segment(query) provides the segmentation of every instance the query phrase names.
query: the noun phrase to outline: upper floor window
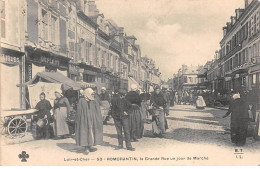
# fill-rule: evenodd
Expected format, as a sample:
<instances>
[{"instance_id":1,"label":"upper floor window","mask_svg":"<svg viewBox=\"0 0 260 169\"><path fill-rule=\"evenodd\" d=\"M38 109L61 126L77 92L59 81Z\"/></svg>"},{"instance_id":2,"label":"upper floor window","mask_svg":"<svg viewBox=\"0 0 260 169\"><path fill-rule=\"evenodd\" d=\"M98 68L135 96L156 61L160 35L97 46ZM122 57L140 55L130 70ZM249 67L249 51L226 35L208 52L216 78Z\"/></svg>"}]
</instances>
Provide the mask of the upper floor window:
<instances>
[{"instance_id":1,"label":"upper floor window","mask_svg":"<svg viewBox=\"0 0 260 169\"><path fill-rule=\"evenodd\" d=\"M44 40L48 40L48 15L47 11L43 10L42 11L42 25L41 23L42 27L42 37Z\"/></svg>"},{"instance_id":2,"label":"upper floor window","mask_svg":"<svg viewBox=\"0 0 260 169\"><path fill-rule=\"evenodd\" d=\"M56 17L52 16L51 19L51 39L52 43L57 44L58 44L58 31L59 33L58 28L58 19Z\"/></svg>"}]
</instances>

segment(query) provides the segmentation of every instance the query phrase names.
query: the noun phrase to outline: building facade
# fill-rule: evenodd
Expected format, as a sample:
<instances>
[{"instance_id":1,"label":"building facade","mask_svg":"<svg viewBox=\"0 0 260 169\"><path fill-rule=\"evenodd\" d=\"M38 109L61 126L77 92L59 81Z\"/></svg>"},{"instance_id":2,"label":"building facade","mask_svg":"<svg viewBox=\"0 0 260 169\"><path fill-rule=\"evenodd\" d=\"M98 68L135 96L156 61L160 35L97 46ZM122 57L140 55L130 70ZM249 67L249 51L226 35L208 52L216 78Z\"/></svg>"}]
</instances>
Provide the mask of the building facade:
<instances>
[{"instance_id":1,"label":"building facade","mask_svg":"<svg viewBox=\"0 0 260 169\"><path fill-rule=\"evenodd\" d=\"M199 82L198 79L198 74L200 70L201 68L202 70L202 66L196 66L192 65L188 66L186 65L182 65L182 66L178 71L177 73L172 76L174 76L172 80L172 88L175 90L193 90L197 88Z\"/></svg>"},{"instance_id":2,"label":"building facade","mask_svg":"<svg viewBox=\"0 0 260 169\"><path fill-rule=\"evenodd\" d=\"M130 89L131 84L135 83L141 88L148 88L148 84L160 84L160 75L159 70L155 70L155 64L147 66L143 61L141 53L141 46L136 43L137 39L135 36L127 36L123 27L119 27L114 21L105 17L98 9L94 0L21 0L17 3L12 1L2 0L1 3L1 64L3 64L1 71L1 78L10 77L2 85L2 89L5 84L11 91L6 91L1 93L1 100L12 95L17 95L18 100L12 99L13 103L8 104L12 107L26 108L26 91L24 86L22 85L30 80L39 72L45 71L50 72L59 72L68 77L80 83L90 83L96 85L99 92L101 87L105 87L110 90L114 91L120 88ZM13 85L11 89L10 84Z\"/></svg>"}]
</instances>

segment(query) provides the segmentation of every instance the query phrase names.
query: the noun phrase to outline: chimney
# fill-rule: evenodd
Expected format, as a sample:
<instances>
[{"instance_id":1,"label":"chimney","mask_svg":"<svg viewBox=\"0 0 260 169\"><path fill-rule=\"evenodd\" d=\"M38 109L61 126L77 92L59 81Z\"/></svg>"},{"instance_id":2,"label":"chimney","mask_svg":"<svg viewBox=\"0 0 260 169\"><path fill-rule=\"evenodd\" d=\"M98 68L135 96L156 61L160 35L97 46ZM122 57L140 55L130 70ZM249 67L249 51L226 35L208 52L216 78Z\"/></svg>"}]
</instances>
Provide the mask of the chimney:
<instances>
[{"instance_id":1,"label":"chimney","mask_svg":"<svg viewBox=\"0 0 260 169\"><path fill-rule=\"evenodd\" d=\"M231 16L231 25L234 25L236 21L236 17L235 16Z\"/></svg>"},{"instance_id":2,"label":"chimney","mask_svg":"<svg viewBox=\"0 0 260 169\"><path fill-rule=\"evenodd\" d=\"M98 9L97 8L94 0L89 0L88 2L88 6L89 10L88 8L89 16L96 16L97 17L99 13Z\"/></svg>"},{"instance_id":3,"label":"chimney","mask_svg":"<svg viewBox=\"0 0 260 169\"><path fill-rule=\"evenodd\" d=\"M238 20L241 16L244 11L244 9L237 9L235 10L236 14L236 20Z\"/></svg>"},{"instance_id":4,"label":"chimney","mask_svg":"<svg viewBox=\"0 0 260 169\"><path fill-rule=\"evenodd\" d=\"M226 23L227 27L227 32L230 30L231 24L232 23L228 22Z\"/></svg>"},{"instance_id":5,"label":"chimney","mask_svg":"<svg viewBox=\"0 0 260 169\"><path fill-rule=\"evenodd\" d=\"M245 0L245 8L247 8L249 4L248 1L249 0Z\"/></svg>"},{"instance_id":6,"label":"chimney","mask_svg":"<svg viewBox=\"0 0 260 169\"><path fill-rule=\"evenodd\" d=\"M226 26L222 28L223 30L223 37L225 37L227 33L227 26Z\"/></svg>"},{"instance_id":7,"label":"chimney","mask_svg":"<svg viewBox=\"0 0 260 169\"><path fill-rule=\"evenodd\" d=\"M76 2L76 4L77 10L82 11L84 12L85 8L84 3L85 5L85 1L84 0L80 0Z\"/></svg>"},{"instance_id":8,"label":"chimney","mask_svg":"<svg viewBox=\"0 0 260 169\"><path fill-rule=\"evenodd\" d=\"M124 27L119 27L119 33L120 35L124 35Z\"/></svg>"}]
</instances>

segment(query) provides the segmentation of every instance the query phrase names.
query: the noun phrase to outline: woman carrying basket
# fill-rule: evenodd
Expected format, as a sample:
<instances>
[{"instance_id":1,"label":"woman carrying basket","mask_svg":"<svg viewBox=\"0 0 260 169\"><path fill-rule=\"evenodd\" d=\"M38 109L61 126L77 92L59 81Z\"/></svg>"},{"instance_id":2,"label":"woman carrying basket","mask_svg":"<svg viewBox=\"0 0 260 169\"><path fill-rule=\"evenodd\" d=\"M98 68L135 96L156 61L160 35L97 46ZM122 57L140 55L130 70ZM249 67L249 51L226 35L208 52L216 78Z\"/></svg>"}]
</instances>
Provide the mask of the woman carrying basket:
<instances>
[{"instance_id":1,"label":"woman carrying basket","mask_svg":"<svg viewBox=\"0 0 260 169\"><path fill-rule=\"evenodd\" d=\"M166 102L163 95L160 90L159 86L158 85L155 89L155 91L152 95L151 98L152 114L152 122L153 134L157 137L163 137L163 133L164 135L166 133L166 129L168 129L167 121L166 121L164 109L166 105Z\"/></svg>"}]
</instances>

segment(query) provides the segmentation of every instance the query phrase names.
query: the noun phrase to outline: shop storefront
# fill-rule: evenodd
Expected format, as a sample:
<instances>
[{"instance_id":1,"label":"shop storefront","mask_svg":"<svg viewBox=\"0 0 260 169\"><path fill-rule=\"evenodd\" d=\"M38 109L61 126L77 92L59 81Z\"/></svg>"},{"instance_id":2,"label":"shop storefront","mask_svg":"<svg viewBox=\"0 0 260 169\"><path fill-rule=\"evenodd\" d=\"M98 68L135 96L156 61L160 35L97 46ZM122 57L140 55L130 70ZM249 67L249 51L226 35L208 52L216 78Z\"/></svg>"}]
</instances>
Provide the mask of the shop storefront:
<instances>
[{"instance_id":1,"label":"shop storefront","mask_svg":"<svg viewBox=\"0 0 260 169\"><path fill-rule=\"evenodd\" d=\"M22 88L16 86L22 83L22 57L24 53L4 48L1 48L1 61L0 65L1 79L1 110L5 110L13 108L21 108L22 106ZM13 98L11 99L6 99L8 98Z\"/></svg>"},{"instance_id":2,"label":"shop storefront","mask_svg":"<svg viewBox=\"0 0 260 169\"><path fill-rule=\"evenodd\" d=\"M26 82L32 79L32 77L36 75L39 72L59 72L65 76L69 77L68 76L69 62L70 58L62 56L49 52L48 52L41 50L34 50L28 47L27 49L26 47L26 52L25 71L25 80Z\"/></svg>"}]
</instances>

